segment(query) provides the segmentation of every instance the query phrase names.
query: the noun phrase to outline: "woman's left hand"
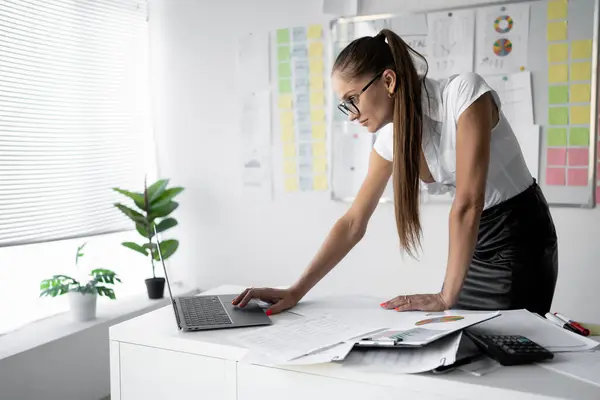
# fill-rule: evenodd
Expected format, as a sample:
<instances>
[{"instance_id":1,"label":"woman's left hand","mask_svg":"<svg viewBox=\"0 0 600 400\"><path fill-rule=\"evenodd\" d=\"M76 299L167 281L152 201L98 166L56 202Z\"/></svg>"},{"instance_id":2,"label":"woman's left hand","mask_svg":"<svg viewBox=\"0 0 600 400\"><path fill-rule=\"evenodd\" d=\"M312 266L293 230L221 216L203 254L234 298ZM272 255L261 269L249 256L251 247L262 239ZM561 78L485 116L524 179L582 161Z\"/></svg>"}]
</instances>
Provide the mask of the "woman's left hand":
<instances>
[{"instance_id":1,"label":"woman's left hand","mask_svg":"<svg viewBox=\"0 0 600 400\"><path fill-rule=\"evenodd\" d=\"M398 296L386 302L381 303L381 307L388 309L394 309L397 311L409 311L413 310L418 311L446 311L449 307L443 298L441 293L435 294L426 294L406 295Z\"/></svg>"}]
</instances>

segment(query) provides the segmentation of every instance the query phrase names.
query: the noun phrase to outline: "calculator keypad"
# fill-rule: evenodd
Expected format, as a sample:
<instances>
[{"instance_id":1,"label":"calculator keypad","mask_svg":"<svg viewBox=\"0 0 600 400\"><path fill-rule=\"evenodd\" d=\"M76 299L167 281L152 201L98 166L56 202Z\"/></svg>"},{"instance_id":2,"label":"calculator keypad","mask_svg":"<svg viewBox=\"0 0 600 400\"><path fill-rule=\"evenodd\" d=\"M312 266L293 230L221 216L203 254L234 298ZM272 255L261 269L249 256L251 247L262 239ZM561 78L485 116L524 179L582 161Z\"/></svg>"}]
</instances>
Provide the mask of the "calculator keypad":
<instances>
[{"instance_id":1,"label":"calculator keypad","mask_svg":"<svg viewBox=\"0 0 600 400\"><path fill-rule=\"evenodd\" d=\"M483 338L491 341L504 351L510 354L521 353L531 353L546 352L546 350L530 340L522 336L516 335L482 335Z\"/></svg>"}]
</instances>

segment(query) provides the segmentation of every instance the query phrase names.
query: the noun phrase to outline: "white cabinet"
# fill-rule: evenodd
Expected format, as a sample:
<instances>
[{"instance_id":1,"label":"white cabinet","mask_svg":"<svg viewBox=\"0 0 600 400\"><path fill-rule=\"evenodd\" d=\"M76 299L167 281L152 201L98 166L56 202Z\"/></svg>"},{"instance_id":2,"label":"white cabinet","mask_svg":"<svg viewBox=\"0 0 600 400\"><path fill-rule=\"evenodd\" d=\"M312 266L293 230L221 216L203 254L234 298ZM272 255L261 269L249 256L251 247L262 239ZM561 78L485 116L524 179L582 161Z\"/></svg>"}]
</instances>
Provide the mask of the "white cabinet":
<instances>
[{"instance_id":1,"label":"white cabinet","mask_svg":"<svg viewBox=\"0 0 600 400\"><path fill-rule=\"evenodd\" d=\"M189 399L236 400L236 362L232 361L149 347L124 343L119 343L119 365L120 400L141 400Z\"/></svg>"},{"instance_id":2,"label":"white cabinet","mask_svg":"<svg viewBox=\"0 0 600 400\"><path fill-rule=\"evenodd\" d=\"M427 400L449 400L448 396L444 397L403 388L371 384L336 378L261 366L238 363L238 400L282 400L330 399L361 400L369 399L386 400L412 399Z\"/></svg>"}]
</instances>

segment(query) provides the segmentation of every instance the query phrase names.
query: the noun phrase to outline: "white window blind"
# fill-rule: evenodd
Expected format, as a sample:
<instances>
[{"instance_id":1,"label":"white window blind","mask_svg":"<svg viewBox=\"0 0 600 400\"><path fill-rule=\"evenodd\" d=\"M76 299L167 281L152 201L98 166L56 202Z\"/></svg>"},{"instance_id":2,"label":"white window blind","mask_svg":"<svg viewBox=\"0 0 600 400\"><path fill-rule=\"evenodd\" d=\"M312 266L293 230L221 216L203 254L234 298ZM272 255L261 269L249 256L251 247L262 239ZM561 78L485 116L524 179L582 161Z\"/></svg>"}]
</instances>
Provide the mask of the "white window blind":
<instances>
[{"instance_id":1,"label":"white window blind","mask_svg":"<svg viewBox=\"0 0 600 400\"><path fill-rule=\"evenodd\" d=\"M155 159L149 109L150 97L148 74L148 37L146 0L0 0L0 246L5 246L87 236L132 229L131 223L112 204L124 199L111 188L118 187L141 192L145 173L152 176Z\"/></svg>"}]
</instances>

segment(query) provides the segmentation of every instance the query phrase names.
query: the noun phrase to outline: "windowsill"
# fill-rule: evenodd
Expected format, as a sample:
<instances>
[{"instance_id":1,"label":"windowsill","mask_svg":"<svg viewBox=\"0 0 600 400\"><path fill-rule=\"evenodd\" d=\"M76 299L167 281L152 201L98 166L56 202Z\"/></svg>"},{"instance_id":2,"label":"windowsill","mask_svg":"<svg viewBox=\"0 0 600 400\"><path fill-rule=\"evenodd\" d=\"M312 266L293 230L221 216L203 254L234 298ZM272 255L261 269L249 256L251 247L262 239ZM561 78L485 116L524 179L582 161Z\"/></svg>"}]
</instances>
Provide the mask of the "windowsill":
<instances>
[{"instance_id":1,"label":"windowsill","mask_svg":"<svg viewBox=\"0 0 600 400\"><path fill-rule=\"evenodd\" d=\"M127 299L114 301L114 304L103 304L98 306L96 319L88 322L77 322L72 320L70 312L63 313L33 322L19 329L0 336L0 361L4 359L66 337L103 324L111 325L130 318L134 314L138 315L169 305L168 291L165 287L165 295L164 299L154 300L149 299L145 293ZM174 295L191 295L199 293L198 289L183 286L179 284L173 284Z\"/></svg>"}]
</instances>

